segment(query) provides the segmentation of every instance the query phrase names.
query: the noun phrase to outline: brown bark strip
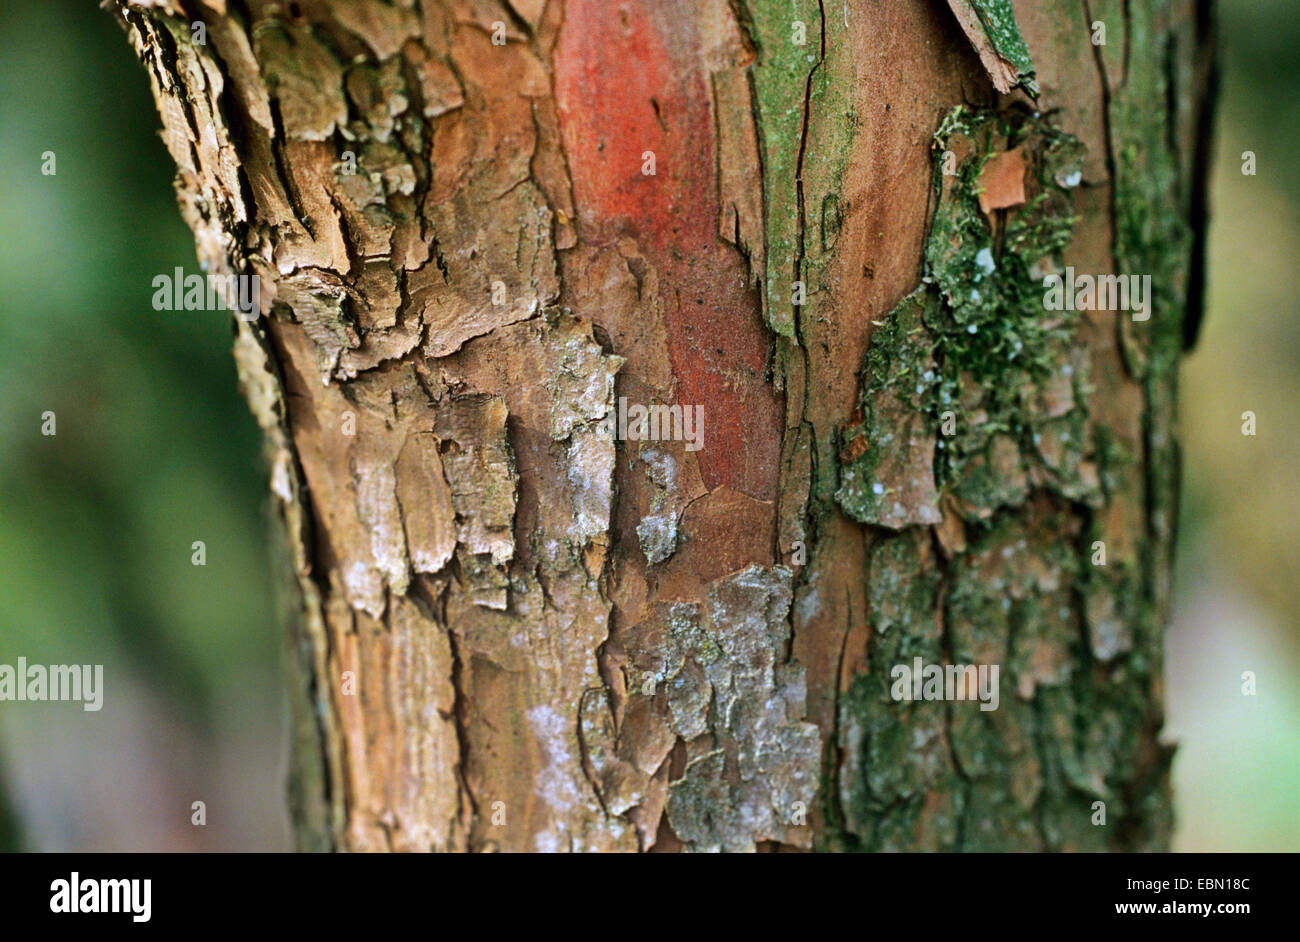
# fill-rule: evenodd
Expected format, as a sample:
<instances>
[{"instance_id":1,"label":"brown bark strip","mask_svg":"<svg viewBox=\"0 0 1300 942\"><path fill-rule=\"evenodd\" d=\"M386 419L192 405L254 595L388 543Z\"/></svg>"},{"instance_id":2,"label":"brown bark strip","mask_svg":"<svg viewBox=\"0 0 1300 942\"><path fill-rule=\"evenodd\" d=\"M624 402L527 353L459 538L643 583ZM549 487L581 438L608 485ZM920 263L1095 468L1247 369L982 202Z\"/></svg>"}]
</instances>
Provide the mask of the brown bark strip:
<instances>
[{"instance_id":1,"label":"brown bark strip","mask_svg":"<svg viewBox=\"0 0 1300 942\"><path fill-rule=\"evenodd\" d=\"M609 617L599 586L607 553L614 449L608 415L619 358L606 357L583 322L544 311L560 292L552 232L571 245L573 210L550 89L548 50L559 21L544 4L303 2L289 14L279 4L252 1L235 12L194 3L117 5L153 80L168 144L179 165L178 193L209 271L257 273L262 279L263 319L240 325L246 388L272 440L276 488L293 529L309 643L322 754L331 758L320 786L335 808L323 825L335 846L357 849L438 849L615 846L625 825L606 826L578 757L576 722L581 691L598 683L595 657ZM190 16L209 24L208 45L191 43ZM507 42L492 42L500 22Z\"/></svg>"}]
</instances>

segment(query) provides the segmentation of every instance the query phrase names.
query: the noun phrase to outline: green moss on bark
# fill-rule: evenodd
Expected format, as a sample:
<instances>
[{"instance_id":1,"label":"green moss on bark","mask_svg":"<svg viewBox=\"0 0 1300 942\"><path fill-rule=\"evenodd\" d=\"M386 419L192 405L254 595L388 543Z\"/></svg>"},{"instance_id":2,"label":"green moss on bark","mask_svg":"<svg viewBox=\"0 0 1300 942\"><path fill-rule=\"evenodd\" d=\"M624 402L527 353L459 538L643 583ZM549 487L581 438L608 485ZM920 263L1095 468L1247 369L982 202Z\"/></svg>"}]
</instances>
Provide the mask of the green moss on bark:
<instances>
[{"instance_id":1,"label":"green moss on bark","mask_svg":"<svg viewBox=\"0 0 1300 942\"><path fill-rule=\"evenodd\" d=\"M906 476L932 473L938 490L953 494L968 519L983 520L999 508L1020 503L1034 482L1072 500L1098 504L1100 495L1095 469L1085 460L1092 450L1086 425L1087 378L1076 350L1079 313L1045 310L1043 276L1058 271L1075 222L1072 191L1083 156L1082 144L1044 118L1025 114L1016 118L958 108L946 117L935 136L937 207L926 244L924 286L920 293L904 300L878 327L863 371L862 423L843 432L848 446L861 437L869 446L849 447L837 497L845 512L864 523L887 523L881 507L907 488ZM926 419L920 434L936 439L933 469L896 469L891 480L880 480L878 469L886 453L898 453L898 397ZM981 178L990 160L1009 152L1022 154L1026 165L1026 202L1008 212L980 210ZM908 522L938 522L915 513Z\"/></svg>"},{"instance_id":2,"label":"green moss on bark","mask_svg":"<svg viewBox=\"0 0 1300 942\"><path fill-rule=\"evenodd\" d=\"M811 75L821 61L821 12L816 0L746 0L747 23L759 54L752 70L763 166L764 221L767 244L767 261L762 303L766 322L777 334L794 339L796 327L792 284L801 278L800 265L803 254L802 210L798 180L805 124L805 106Z\"/></svg>"},{"instance_id":3,"label":"green moss on bark","mask_svg":"<svg viewBox=\"0 0 1300 942\"><path fill-rule=\"evenodd\" d=\"M877 326L864 366L859 414L842 432L839 504L853 518L877 526L866 574L873 635L867 669L854 679L839 706L841 764L835 808L842 829L827 845L866 850L1100 850L1157 848L1168 839L1168 750L1158 746L1161 608L1152 587L1160 552L1118 556L1105 566L1092 565L1092 548L1109 507L1145 489L1139 470L1153 452L1137 455L1091 415L1090 358L1081 314L1045 308L1043 277L1061 270L1074 225L1073 191L1083 160L1083 146L1043 115L958 110L944 119L935 138L936 209L926 244L923 285ZM891 698L891 670L919 656L926 664L999 665L999 707L985 712L971 700L915 702ZM981 188L989 161L1018 149L1026 164L1024 201L1003 210L981 210ZM942 519L888 519L889 495L909 478L932 473ZM908 408L925 420L909 434L937 439L930 468L898 464L899 413ZM1149 404L1157 408L1161 393L1148 378Z\"/></svg>"}]
</instances>

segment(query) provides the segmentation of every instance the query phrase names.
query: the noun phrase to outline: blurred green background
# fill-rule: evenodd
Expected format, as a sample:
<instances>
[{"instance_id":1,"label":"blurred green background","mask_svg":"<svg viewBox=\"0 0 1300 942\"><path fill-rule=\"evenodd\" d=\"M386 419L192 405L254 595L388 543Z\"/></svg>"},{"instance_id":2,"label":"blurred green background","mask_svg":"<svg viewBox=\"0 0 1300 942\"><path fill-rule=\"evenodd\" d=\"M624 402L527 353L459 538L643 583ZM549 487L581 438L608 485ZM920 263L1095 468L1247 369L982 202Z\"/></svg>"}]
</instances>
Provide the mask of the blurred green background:
<instances>
[{"instance_id":1,"label":"blurred green background","mask_svg":"<svg viewBox=\"0 0 1300 942\"><path fill-rule=\"evenodd\" d=\"M98 714L71 702L0 711L0 846L47 850L271 850L291 847L284 801L286 725L280 679L281 638L271 599L263 478L256 427L237 393L227 313L153 311L151 280L158 272L197 271L192 238L179 216L146 77L113 19L88 0L4 0L0 7L0 433L0 663L103 663L109 694ZM1208 307L1199 345L1183 367L1182 423L1185 463L1176 611L1168 642L1168 735L1181 743L1175 766L1179 850L1300 850L1300 525L1300 320L1290 280L1300 265L1300 71L1294 68L1300 6L1290 0L1225 0L1220 5L1224 71L1212 197ZM1258 415L1258 436L1241 435L1241 412ZM193 801L206 802L207 826L190 825ZM1257 674L1257 696L1241 695L1241 672ZM1242 176L1241 153L1257 154L1258 175ZM190 564L194 540L206 543L207 566ZM41 436L41 414L57 415L57 436ZM56 153L57 176L39 173L45 151Z\"/></svg>"},{"instance_id":2,"label":"blurred green background","mask_svg":"<svg viewBox=\"0 0 1300 942\"><path fill-rule=\"evenodd\" d=\"M99 713L69 702L0 710L0 768L25 846L41 850L268 849L291 847L284 805L285 739L280 666L281 640L272 603L263 476L257 428L237 391L228 313L153 311L151 278L176 266L198 272L192 236L180 218L171 184L175 167L157 135L160 125L145 74L112 16L86 0L3 0L0 9L0 371L0 663L103 663L107 696ZM56 412L57 436L41 436L40 415ZM193 801L206 802L207 826L190 825ZM55 152L57 175L40 175L41 154ZM206 543L206 567L191 565L191 544Z\"/></svg>"}]
</instances>

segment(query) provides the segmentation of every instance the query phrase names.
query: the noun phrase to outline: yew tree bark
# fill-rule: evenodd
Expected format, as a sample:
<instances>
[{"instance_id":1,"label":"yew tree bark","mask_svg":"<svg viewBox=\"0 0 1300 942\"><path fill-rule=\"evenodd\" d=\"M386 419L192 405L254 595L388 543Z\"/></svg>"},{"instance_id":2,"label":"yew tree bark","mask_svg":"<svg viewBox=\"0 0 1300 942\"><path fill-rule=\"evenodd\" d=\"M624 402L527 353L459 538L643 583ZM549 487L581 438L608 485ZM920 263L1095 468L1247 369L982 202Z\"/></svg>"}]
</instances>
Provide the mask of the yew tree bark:
<instances>
[{"instance_id":1,"label":"yew tree bark","mask_svg":"<svg viewBox=\"0 0 1300 942\"><path fill-rule=\"evenodd\" d=\"M1197 319L1209 9L1195 0L111 0L152 80L182 208L208 273L259 276L262 311L234 321L240 382L265 435L272 491L287 533L297 702L292 801L302 848L358 850L1141 850L1168 846L1170 748L1160 741L1162 649L1177 495L1175 384L1178 356ZM893 669L922 663L1001 667L997 710L969 700L898 699ZM1065 272L1151 276L1150 312L1045 303L1044 277ZM700 440L637 440L626 411L651 405L703 408Z\"/></svg>"}]
</instances>

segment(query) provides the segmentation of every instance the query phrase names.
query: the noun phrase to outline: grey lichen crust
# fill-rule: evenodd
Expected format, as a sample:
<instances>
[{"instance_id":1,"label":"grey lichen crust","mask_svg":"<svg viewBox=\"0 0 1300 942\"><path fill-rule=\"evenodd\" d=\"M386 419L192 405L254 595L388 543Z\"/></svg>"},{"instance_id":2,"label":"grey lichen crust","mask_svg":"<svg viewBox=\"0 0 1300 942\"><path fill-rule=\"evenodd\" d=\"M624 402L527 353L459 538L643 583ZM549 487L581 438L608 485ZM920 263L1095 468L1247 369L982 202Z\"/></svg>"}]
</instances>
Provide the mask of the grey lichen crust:
<instances>
[{"instance_id":1,"label":"grey lichen crust","mask_svg":"<svg viewBox=\"0 0 1300 942\"><path fill-rule=\"evenodd\" d=\"M799 815L809 807L817 786L821 737L816 726L803 721L805 689L803 668L783 661L789 638L788 612L791 600L791 572L782 567L772 570L751 567L713 584L695 632L686 632L680 641L683 669L688 660L700 670L680 670L667 677L675 722L686 729L708 725L717 747L689 761L682 778L670 784L667 815L678 836L695 850L751 851L758 840L776 840L801 846Z\"/></svg>"},{"instance_id":2,"label":"grey lichen crust","mask_svg":"<svg viewBox=\"0 0 1300 942\"><path fill-rule=\"evenodd\" d=\"M704 602L655 603L651 617L633 628L627 653L628 696L621 736L614 742L600 697L591 698L584 710L584 744L604 806L617 814L639 805L656 818L663 809L677 837L692 851L754 851L758 842L777 841L799 847L811 847L812 835L806 820L817 790L820 773L821 736L817 726L805 721L804 670L788 658L792 574L787 568L752 566L714 581ZM668 782L666 808L651 808L655 803L651 777L676 747L681 771Z\"/></svg>"}]
</instances>

